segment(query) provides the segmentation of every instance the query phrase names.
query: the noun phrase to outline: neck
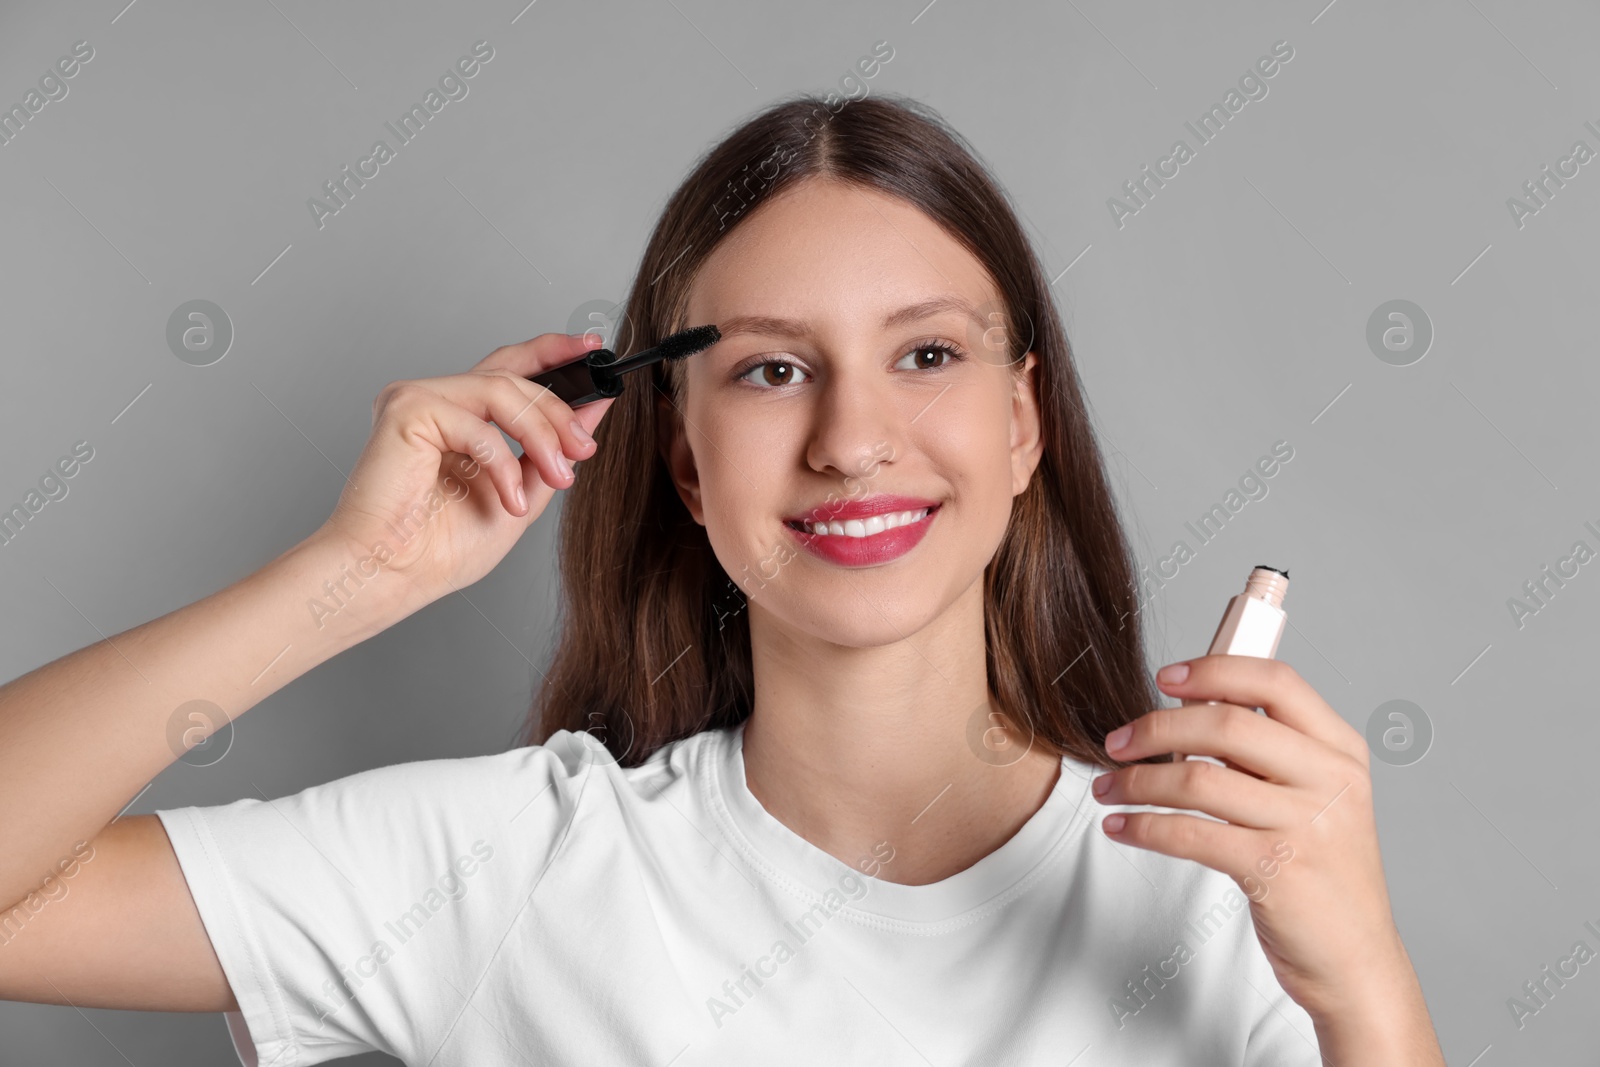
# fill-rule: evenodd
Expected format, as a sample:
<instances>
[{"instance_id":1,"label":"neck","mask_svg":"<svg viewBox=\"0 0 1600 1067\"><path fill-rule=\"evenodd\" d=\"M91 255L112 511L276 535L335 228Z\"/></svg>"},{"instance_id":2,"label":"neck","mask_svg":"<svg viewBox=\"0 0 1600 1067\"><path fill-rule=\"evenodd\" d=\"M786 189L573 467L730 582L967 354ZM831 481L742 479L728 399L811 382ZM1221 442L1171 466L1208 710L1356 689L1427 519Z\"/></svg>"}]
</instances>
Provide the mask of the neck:
<instances>
[{"instance_id":1,"label":"neck","mask_svg":"<svg viewBox=\"0 0 1600 1067\"><path fill-rule=\"evenodd\" d=\"M844 647L778 625L772 617L753 609L751 616L755 700L743 735L747 787L770 815L815 846L851 866L886 841L895 857L875 873L879 879L915 886L941 880L969 867L1005 843L1044 804L1059 776L1061 761L1021 735L1010 749L993 746L997 710L988 693L980 581L938 618L905 639L877 647ZM980 752L986 729L990 746Z\"/></svg>"}]
</instances>

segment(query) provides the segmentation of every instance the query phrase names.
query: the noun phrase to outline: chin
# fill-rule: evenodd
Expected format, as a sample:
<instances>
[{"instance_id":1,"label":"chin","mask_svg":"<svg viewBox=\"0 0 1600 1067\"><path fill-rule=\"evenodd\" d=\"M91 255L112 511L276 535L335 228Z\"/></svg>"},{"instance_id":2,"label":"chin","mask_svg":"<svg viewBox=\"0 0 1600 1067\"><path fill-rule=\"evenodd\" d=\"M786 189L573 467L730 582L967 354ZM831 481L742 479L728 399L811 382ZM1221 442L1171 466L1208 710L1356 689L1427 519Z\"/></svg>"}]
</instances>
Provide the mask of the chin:
<instances>
[{"instance_id":1,"label":"chin","mask_svg":"<svg viewBox=\"0 0 1600 1067\"><path fill-rule=\"evenodd\" d=\"M939 587L925 580L926 572L909 576L885 567L791 585L781 591L771 584L752 598L752 605L765 613L769 622L845 648L880 648L906 641L936 622L954 605L961 592Z\"/></svg>"}]
</instances>

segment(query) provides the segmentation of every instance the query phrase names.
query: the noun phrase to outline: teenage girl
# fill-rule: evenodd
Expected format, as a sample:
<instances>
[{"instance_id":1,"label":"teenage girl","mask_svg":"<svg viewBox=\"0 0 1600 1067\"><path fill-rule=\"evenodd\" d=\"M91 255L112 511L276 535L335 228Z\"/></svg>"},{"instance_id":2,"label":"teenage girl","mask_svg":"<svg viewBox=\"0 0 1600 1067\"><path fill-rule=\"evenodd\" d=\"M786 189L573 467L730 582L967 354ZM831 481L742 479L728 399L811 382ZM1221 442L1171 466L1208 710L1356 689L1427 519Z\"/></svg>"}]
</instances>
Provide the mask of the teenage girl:
<instances>
[{"instance_id":1,"label":"teenage girl","mask_svg":"<svg viewBox=\"0 0 1600 1067\"><path fill-rule=\"evenodd\" d=\"M528 377L583 356L599 339L549 334L498 349L467 371L385 385L374 402L372 435L326 524L256 572L202 600L43 666L0 688L0 900L0 998L91 1007L224 1012L242 1063L298 1067L376 1048L411 1064L1050 1064L1443 1065L1423 997L1390 913L1363 737L1284 662L1211 655L1162 668L1157 693L1144 660L1134 570L1049 283L1007 200L963 139L913 100L798 97L767 108L708 151L667 203L641 261L614 347L627 355L686 327L716 324L722 339L703 352L632 375L621 398L570 407ZM231 721L315 666L489 573L560 492L561 634L521 746L499 754L382 766L278 799L241 791L235 803L117 817L132 796L220 722L173 732L174 715L205 700ZM1162 708L1159 695L1218 704Z\"/></svg>"}]
</instances>

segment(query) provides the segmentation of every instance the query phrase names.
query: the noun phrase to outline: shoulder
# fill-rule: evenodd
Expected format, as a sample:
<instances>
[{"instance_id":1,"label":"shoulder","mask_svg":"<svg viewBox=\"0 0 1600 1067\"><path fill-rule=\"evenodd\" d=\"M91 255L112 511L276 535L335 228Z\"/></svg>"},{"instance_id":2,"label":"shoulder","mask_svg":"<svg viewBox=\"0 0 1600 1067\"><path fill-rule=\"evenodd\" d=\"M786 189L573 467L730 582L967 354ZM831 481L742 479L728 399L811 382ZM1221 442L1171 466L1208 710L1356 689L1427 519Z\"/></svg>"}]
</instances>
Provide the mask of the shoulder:
<instances>
[{"instance_id":1,"label":"shoulder","mask_svg":"<svg viewBox=\"0 0 1600 1067\"><path fill-rule=\"evenodd\" d=\"M569 831L592 810L597 816L656 797L669 781L689 778L702 738L698 735L667 745L639 766L621 768L603 745L590 734L561 730L542 743L479 756L418 760L368 769L273 799L263 793L215 806L188 806L157 811L182 861L203 858L240 875L297 869L350 885L396 875L404 871L444 869L467 855L493 851L515 857L514 866L538 868L569 846Z\"/></svg>"}]
</instances>

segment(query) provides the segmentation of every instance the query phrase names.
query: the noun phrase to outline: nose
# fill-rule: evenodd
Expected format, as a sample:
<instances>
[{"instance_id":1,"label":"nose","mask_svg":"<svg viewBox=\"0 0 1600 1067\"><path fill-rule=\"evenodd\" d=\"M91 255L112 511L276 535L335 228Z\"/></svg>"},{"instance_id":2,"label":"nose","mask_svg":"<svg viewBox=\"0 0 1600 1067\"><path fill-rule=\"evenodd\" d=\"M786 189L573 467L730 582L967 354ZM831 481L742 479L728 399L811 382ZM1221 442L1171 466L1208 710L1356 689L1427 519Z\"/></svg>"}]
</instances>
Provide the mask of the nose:
<instances>
[{"instance_id":1,"label":"nose","mask_svg":"<svg viewBox=\"0 0 1600 1067\"><path fill-rule=\"evenodd\" d=\"M888 374L868 360L833 362L817 388L817 400L806 450L807 463L818 472L846 477L860 477L874 473L887 457L903 455L907 425L917 413L903 411L907 397L896 397Z\"/></svg>"}]
</instances>

